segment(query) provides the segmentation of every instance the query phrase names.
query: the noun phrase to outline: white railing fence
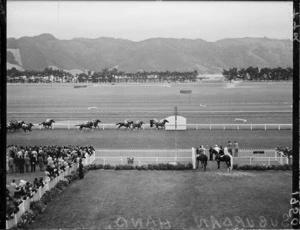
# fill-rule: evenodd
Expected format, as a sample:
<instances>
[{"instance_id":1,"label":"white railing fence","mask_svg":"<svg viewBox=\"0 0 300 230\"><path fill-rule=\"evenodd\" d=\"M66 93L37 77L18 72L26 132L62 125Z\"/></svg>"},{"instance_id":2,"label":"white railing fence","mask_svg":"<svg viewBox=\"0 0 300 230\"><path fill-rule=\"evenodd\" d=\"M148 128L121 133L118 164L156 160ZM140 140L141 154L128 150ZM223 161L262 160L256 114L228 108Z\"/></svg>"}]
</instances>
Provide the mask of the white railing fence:
<instances>
[{"instance_id":1,"label":"white railing fence","mask_svg":"<svg viewBox=\"0 0 300 230\"><path fill-rule=\"evenodd\" d=\"M41 199L41 198L45 193L45 192L50 190L56 186L56 185L59 181L64 179L64 177L71 174L71 172L77 170L78 166L78 163L72 165L72 167L67 167L65 171L61 172L57 177L50 181L46 181L44 185L44 187L39 187L39 188L32 198L27 197L27 199L22 202L19 206L19 210L14 216L12 219L6 221L6 229L10 229L11 228L17 224L21 218L21 217L30 207L30 203L33 201L37 201ZM93 162L95 158L95 154L91 154L93 155L86 157L82 162L84 166Z\"/></svg>"},{"instance_id":2,"label":"white railing fence","mask_svg":"<svg viewBox=\"0 0 300 230\"><path fill-rule=\"evenodd\" d=\"M177 127L183 126L188 128L186 129L197 130L266 130L292 130L292 124L238 124L235 123L231 124L177 124ZM52 124L52 129L79 129L77 128L79 127L74 125L82 124L86 121L58 121ZM98 128L102 130L109 129L117 129L116 123L99 123ZM150 124L143 124L141 129L156 129L152 127L150 127ZM42 129L43 127L38 124L34 124L33 129ZM123 127L120 129L124 129Z\"/></svg>"}]
</instances>

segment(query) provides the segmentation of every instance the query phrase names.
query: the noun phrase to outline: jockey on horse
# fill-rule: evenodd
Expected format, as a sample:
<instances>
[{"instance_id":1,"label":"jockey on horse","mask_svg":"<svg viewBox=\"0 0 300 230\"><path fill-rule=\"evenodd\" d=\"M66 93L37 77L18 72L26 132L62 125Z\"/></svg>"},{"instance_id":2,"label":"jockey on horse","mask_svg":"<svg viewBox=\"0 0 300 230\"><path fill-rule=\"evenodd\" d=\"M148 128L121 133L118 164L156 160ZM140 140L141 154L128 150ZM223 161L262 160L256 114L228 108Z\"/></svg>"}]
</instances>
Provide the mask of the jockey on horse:
<instances>
[{"instance_id":1,"label":"jockey on horse","mask_svg":"<svg viewBox=\"0 0 300 230\"><path fill-rule=\"evenodd\" d=\"M203 145L199 145L201 146L197 149L196 150L196 155L197 153L196 160L197 160L196 163L196 168L198 168L199 162L200 160L203 168L204 165L204 170L205 172L208 158L206 155L205 150L206 150Z\"/></svg>"}]
</instances>

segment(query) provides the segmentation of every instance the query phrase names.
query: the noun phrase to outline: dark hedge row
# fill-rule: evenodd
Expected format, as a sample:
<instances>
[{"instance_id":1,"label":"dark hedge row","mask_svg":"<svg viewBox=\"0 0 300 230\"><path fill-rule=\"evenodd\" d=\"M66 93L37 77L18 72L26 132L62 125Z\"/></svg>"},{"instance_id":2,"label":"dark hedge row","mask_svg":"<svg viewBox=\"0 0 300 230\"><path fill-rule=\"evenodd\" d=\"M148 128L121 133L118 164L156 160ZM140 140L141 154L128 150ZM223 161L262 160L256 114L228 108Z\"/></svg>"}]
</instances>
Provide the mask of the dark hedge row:
<instances>
[{"instance_id":1,"label":"dark hedge row","mask_svg":"<svg viewBox=\"0 0 300 230\"><path fill-rule=\"evenodd\" d=\"M292 168L293 167L286 164L284 165L242 165L240 166L236 164L234 164L233 167L234 170L245 170L243 171L252 170L263 171L270 170L274 170L276 171L281 170L285 171L286 170L291 170Z\"/></svg>"},{"instance_id":2,"label":"dark hedge row","mask_svg":"<svg viewBox=\"0 0 300 230\"><path fill-rule=\"evenodd\" d=\"M113 166L108 164L102 165L104 164L91 164L86 167L90 170L106 169L105 170L130 170L189 170L193 169L193 165L191 163L185 164L177 164L175 165L166 163L163 163L159 164L151 164L138 166L128 165L117 165Z\"/></svg>"}]
</instances>

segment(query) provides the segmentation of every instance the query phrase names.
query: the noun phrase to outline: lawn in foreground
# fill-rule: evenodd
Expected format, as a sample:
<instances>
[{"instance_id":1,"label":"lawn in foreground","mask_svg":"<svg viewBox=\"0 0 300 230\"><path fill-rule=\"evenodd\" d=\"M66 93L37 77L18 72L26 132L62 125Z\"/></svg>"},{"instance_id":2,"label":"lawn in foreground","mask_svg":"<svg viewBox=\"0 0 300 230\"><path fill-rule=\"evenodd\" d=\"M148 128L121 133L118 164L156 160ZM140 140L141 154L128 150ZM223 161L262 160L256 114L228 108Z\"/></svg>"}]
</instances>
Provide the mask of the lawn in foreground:
<instances>
[{"instance_id":1,"label":"lawn in foreground","mask_svg":"<svg viewBox=\"0 0 300 230\"><path fill-rule=\"evenodd\" d=\"M79 228L122 229L135 229L148 228L163 229L186 228L190 229L207 228L256 228L275 228L279 229L290 228L288 216L289 209L291 172L244 172L234 171L229 173L225 172L179 171L112 171L99 170L87 172L84 179L73 183L47 206L46 210L39 216L30 228Z\"/></svg>"}]
</instances>

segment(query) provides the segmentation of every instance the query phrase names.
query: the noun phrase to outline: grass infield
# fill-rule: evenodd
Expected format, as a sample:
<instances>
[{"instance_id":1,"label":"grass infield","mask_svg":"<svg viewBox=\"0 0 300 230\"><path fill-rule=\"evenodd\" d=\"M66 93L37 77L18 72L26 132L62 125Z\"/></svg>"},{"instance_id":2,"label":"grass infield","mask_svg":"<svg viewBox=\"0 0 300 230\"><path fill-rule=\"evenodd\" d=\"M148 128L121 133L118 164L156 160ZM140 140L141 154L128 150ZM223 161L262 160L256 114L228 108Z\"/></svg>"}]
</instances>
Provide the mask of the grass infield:
<instances>
[{"instance_id":1,"label":"grass infield","mask_svg":"<svg viewBox=\"0 0 300 230\"><path fill-rule=\"evenodd\" d=\"M127 171L97 170L88 172L83 180L74 182L52 201L45 210L29 228L40 228L71 228L116 229L173 229L177 228L194 229L207 228L211 229L254 228L277 229L290 228L288 215L289 209L291 172L216 172L188 171Z\"/></svg>"}]
</instances>

